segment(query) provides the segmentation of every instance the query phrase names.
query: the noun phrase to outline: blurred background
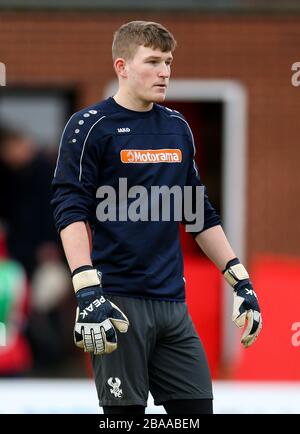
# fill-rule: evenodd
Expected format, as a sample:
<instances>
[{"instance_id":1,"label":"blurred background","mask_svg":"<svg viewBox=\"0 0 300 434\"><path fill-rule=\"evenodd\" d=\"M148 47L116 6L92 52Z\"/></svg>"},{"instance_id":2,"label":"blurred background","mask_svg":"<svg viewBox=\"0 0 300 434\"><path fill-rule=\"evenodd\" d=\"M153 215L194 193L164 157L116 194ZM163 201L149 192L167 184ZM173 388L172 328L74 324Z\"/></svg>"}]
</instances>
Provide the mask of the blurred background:
<instances>
[{"instance_id":1,"label":"blurred background","mask_svg":"<svg viewBox=\"0 0 300 434\"><path fill-rule=\"evenodd\" d=\"M196 156L203 182L207 187L211 201L220 213L226 233L237 254L247 266L262 308L264 327L258 340L251 348L243 349L239 343L240 333L231 322L232 290L226 286L217 268L203 256L190 236L181 231L189 309L208 356L215 388L215 411L221 413L300 413L300 214L300 122L300 1L226 0L220 1L184 0L72 0L0 0L0 104L0 387L7 400L0 405L1 413L22 412L98 412L97 399L88 359L73 345L72 331L75 312L75 302L69 273L54 226L50 204L50 189L60 138L65 124L72 113L114 94L116 82L112 66L111 47L113 33L123 23L134 20L157 21L167 27L178 41L166 105L183 113L192 127L197 147ZM164 412L155 406L150 395L148 413ZM74 399L78 394L85 397L80 405ZM58 400L57 387L62 395Z\"/></svg>"}]
</instances>

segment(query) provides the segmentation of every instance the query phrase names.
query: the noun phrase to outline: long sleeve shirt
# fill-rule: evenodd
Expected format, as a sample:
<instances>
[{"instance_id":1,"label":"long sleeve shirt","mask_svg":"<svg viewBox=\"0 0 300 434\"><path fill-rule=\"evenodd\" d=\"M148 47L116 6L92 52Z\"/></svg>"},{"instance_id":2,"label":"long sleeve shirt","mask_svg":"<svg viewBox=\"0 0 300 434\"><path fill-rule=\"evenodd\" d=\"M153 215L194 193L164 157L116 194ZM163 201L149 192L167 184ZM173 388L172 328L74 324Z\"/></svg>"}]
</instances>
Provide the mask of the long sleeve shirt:
<instances>
[{"instance_id":1,"label":"long sleeve shirt","mask_svg":"<svg viewBox=\"0 0 300 434\"><path fill-rule=\"evenodd\" d=\"M195 237L199 232L221 223L220 219L208 198L205 188L201 182L194 158L195 148L192 132L183 114L155 103L150 111L140 112L127 109L117 104L112 97L75 113L69 120L63 132L59 149L57 164L52 185L54 217L58 232L75 221L84 221L90 224L92 231L92 261L94 266L102 272L102 282L104 293L124 296L148 298L172 301L185 301L185 281L183 271L183 260L179 235L179 223L171 210L169 219L159 218L151 218L155 206L158 213L163 208L164 200L157 201L150 200L153 187L176 187L183 191L185 186L193 186L193 203L197 194L195 187L200 185L204 190L204 226L191 234ZM110 218L104 221L103 214L110 212ZM183 212L182 223L187 223ZM178 200L174 200L178 209ZM130 218L123 218L127 214Z\"/></svg>"}]
</instances>

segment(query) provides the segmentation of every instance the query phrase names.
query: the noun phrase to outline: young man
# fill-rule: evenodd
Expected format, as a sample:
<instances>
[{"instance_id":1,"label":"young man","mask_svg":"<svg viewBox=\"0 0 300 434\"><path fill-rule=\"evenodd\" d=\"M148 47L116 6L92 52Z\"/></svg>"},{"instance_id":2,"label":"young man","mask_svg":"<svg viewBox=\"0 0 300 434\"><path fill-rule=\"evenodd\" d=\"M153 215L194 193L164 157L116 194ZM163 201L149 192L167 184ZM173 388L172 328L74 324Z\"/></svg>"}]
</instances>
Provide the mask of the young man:
<instances>
[{"instance_id":1,"label":"young man","mask_svg":"<svg viewBox=\"0 0 300 434\"><path fill-rule=\"evenodd\" d=\"M140 197L139 207L149 206L141 217L135 219L137 207L133 200L136 196L124 190L139 187L141 192L152 192L152 186L179 187L182 192L185 186L192 187L192 206L194 210L199 194L197 187L202 186L194 159L195 147L191 130L187 122L181 114L158 104L164 101L170 77L171 64L176 43L170 32L158 23L135 21L123 25L114 35L112 51L115 71L119 81L119 88L115 96L72 115L63 132L53 184L53 201L55 220L72 274L73 283L78 303L74 337L76 345L91 353L99 401L105 413L144 413L150 389L156 405L163 405L168 413L195 414L212 413L212 394L211 379L204 350L190 318L185 301L185 285L179 235L179 223L175 219L147 218L156 206L160 211L163 203ZM204 226L191 232L200 247L217 266L234 289L234 307L233 320L241 327L248 323L241 342L247 347L256 339L261 327L260 309L246 270L236 257L223 232L219 217L204 193ZM106 208L111 210L109 219L102 218ZM121 198L119 203L111 207L115 197ZM106 185L105 195L100 189Z\"/></svg>"}]
</instances>

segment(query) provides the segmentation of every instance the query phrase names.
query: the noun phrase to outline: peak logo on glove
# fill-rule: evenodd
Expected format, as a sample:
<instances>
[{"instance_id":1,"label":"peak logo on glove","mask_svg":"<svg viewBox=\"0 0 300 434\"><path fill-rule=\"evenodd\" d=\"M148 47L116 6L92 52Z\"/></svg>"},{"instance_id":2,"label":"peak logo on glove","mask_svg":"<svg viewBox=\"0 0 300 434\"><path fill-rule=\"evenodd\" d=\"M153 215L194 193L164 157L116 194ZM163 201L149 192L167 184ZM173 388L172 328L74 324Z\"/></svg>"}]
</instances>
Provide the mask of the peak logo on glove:
<instances>
[{"instance_id":1,"label":"peak logo on glove","mask_svg":"<svg viewBox=\"0 0 300 434\"><path fill-rule=\"evenodd\" d=\"M89 313L90 313L94 311L94 307L97 308L103 304L104 304L106 300L105 299L102 295L99 299L95 299L95 300L91 302L91 304L82 311L80 313L81 319L83 319L87 317Z\"/></svg>"},{"instance_id":2,"label":"peak logo on glove","mask_svg":"<svg viewBox=\"0 0 300 434\"><path fill-rule=\"evenodd\" d=\"M116 330L122 333L126 333L129 326L129 321L125 314L115 305L104 297L101 285L101 273L89 266L83 266L73 272L72 280L78 304L74 329L74 341L76 346L96 355L109 354L117 349L117 335Z\"/></svg>"},{"instance_id":3,"label":"peak logo on glove","mask_svg":"<svg viewBox=\"0 0 300 434\"><path fill-rule=\"evenodd\" d=\"M257 296L254 290L246 288L246 294L249 295L255 296L257 299Z\"/></svg>"}]
</instances>

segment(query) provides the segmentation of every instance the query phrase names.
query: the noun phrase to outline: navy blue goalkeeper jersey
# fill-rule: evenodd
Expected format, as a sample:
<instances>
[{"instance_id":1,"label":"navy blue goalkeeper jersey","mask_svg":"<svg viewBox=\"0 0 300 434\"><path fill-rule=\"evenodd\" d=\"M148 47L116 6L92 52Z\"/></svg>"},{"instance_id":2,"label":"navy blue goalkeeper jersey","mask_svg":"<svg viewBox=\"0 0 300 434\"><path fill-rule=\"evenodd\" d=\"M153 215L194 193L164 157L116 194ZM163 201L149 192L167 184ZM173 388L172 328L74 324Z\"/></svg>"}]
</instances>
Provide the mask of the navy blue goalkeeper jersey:
<instances>
[{"instance_id":1,"label":"navy blue goalkeeper jersey","mask_svg":"<svg viewBox=\"0 0 300 434\"><path fill-rule=\"evenodd\" d=\"M125 180L128 190L132 187L141 186L149 193L148 204L151 209L150 191L153 186L179 187L183 190L183 186L202 186L194 159L195 148L192 133L187 122L179 112L156 104L147 112L132 111L121 106L112 97L76 113L68 121L62 135L56 168L52 185L54 217L58 232L72 223L79 221L89 222L92 232L92 261L94 266L102 272L102 282L104 293L109 294L174 301L185 301L185 281L183 271L183 262L179 234L179 222L172 218L168 221L161 216L155 221L148 219L129 219L119 218L120 207L125 205L129 207L137 197L126 196L126 201L118 203L120 182ZM99 216L99 208L109 196L111 190L116 193L116 219L110 218L106 221ZM220 218L210 203L205 190L203 231L220 223ZM98 192L105 187L108 191L107 195ZM182 222L186 223L183 212ZM197 235L197 231L191 234Z\"/></svg>"}]
</instances>

